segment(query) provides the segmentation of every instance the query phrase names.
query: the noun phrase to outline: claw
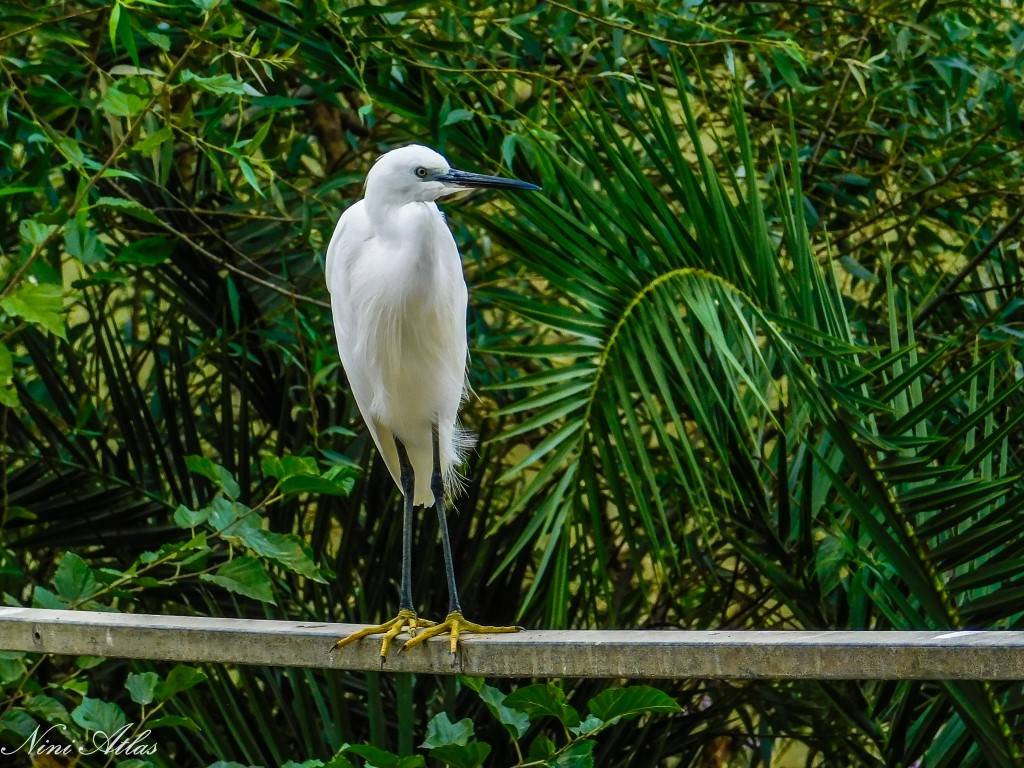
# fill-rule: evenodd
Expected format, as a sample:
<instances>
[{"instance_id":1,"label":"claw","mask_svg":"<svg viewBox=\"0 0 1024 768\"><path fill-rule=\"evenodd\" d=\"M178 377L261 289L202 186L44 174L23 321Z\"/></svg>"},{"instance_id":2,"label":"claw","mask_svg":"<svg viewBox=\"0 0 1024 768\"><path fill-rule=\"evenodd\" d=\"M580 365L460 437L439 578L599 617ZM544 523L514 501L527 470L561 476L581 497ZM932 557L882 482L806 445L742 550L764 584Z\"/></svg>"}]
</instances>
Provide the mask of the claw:
<instances>
[{"instance_id":1,"label":"claw","mask_svg":"<svg viewBox=\"0 0 1024 768\"><path fill-rule=\"evenodd\" d=\"M435 624L407 641L398 652L402 653L416 646L424 643L431 638L445 633L449 635L450 652L453 657L456 656L460 634L473 634L508 633L522 631L522 627L514 626L494 626L482 625L466 620L459 611L452 611L441 623Z\"/></svg>"},{"instance_id":2,"label":"claw","mask_svg":"<svg viewBox=\"0 0 1024 768\"><path fill-rule=\"evenodd\" d=\"M401 609L395 618L381 624L366 627L338 640L332 648L336 650L369 636L378 634L382 635L380 654L382 666L386 659L392 642L403 630L408 630L410 637L414 639L416 629L422 627L433 627L435 622L419 618L413 610Z\"/></svg>"}]
</instances>

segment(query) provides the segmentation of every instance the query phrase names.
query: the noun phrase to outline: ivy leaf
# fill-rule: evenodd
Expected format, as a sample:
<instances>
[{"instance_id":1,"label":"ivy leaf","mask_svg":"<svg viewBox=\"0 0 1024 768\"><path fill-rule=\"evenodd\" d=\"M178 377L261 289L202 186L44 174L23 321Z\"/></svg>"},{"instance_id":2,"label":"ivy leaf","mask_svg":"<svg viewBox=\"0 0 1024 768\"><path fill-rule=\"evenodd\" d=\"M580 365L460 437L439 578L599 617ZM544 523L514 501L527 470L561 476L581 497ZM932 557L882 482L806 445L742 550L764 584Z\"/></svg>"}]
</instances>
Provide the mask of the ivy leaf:
<instances>
[{"instance_id":1,"label":"ivy leaf","mask_svg":"<svg viewBox=\"0 0 1024 768\"><path fill-rule=\"evenodd\" d=\"M63 339L66 339L63 311L63 290L61 286L53 283L42 283L22 282L15 290L1 301L0 305L7 314L21 317L30 322L36 323Z\"/></svg>"},{"instance_id":2,"label":"ivy leaf","mask_svg":"<svg viewBox=\"0 0 1024 768\"><path fill-rule=\"evenodd\" d=\"M66 708L59 700L47 695L34 695L24 701L25 710L51 724L61 723L68 724L70 720L70 716Z\"/></svg>"},{"instance_id":3,"label":"ivy leaf","mask_svg":"<svg viewBox=\"0 0 1024 768\"><path fill-rule=\"evenodd\" d=\"M159 682L159 676L154 672L146 672L129 674L126 680L125 686L134 702L143 705L151 703L154 699L156 688Z\"/></svg>"},{"instance_id":4,"label":"ivy leaf","mask_svg":"<svg viewBox=\"0 0 1024 768\"><path fill-rule=\"evenodd\" d=\"M37 586L33 589L32 598L32 607L36 608L55 609L67 609L69 606L67 602L49 590L44 587Z\"/></svg>"},{"instance_id":5,"label":"ivy leaf","mask_svg":"<svg viewBox=\"0 0 1024 768\"><path fill-rule=\"evenodd\" d=\"M314 560L311 547L299 537L293 534L285 534L259 529L248 529L249 535L243 536L243 543L254 552L278 563L290 571L320 583L326 583Z\"/></svg>"},{"instance_id":6,"label":"ivy leaf","mask_svg":"<svg viewBox=\"0 0 1024 768\"><path fill-rule=\"evenodd\" d=\"M197 510L192 510L182 504L175 510L173 518L175 523L178 527L191 529L203 523L210 517L211 509L207 507Z\"/></svg>"},{"instance_id":7,"label":"ivy leaf","mask_svg":"<svg viewBox=\"0 0 1024 768\"><path fill-rule=\"evenodd\" d=\"M207 679L205 674L196 668L185 665L176 665L167 676L165 680L158 682L155 691L155 701L163 701L178 693L188 690L203 682Z\"/></svg>"},{"instance_id":8,"label":"ivy leaf","mask_svg":"<svg viewBox=\"0 0 1024 768\"><path fill-rule=\"evenodd\" d=\"M237 594L271 604L275 604L270 579L259 560L246 554L235 558L221 566L215 574L201 574L200 579L205 582L215 584Z\"/></svg>"},{"instance_id":9,"label":"ivy leaf","mask_svg":"<svg viewBox=\"0 0 1024 768\"><path fill-rule=\"evenodd\" d=\"M93 230L71 218L64 227L64 242L66 251L84 264L93 264L103 261L106 257L106 247Z\"/></svg>"},{"instance_id":10,"label":"ivy leaf","mask_svg":"<svg viewBox=\"0 0 1024 768\"><path fill-rule=\"evenodd\" d=\"M69 552L64 555L54 576L53 583L58 595L71 603L87 600L99 590L99 586L92 569L83 559L74 553Z\"/></svg>"},{"instance_id":11,"label":"ivy leaf","mask_svg":"<svg viewBox=\"0 0 1024 768\"><path fill-rule=\"evenodd\" d=\"M240 488L234 476L224 467L203 456L191 455L186 458L186 465L191 472L206 477L215 482L220 489L231 499L237 499L240 494Z\"/></svg>"},{"instance_id":12,"label":"ivy leaf","mask_svg":"<svg viewBox=\"0 0 1024 768\"><path fill-rule=\"evenodd\" d=\"M675 713L682 710L672 697L660 690L649 686L630 686L622 688L609 688L588 701L588 708L591 714L607 723L612 723L624 718L628 718L647 713Z\"/></svg>"},{"instance_id":13,"label":"ivy leaf","mask_svg":"<svg viewBox=\"0 0 1024 768\"><path fill-rule=\"evenodd\" d=\"M71 716L75 723L88 731L100 732L108 736L112 736L122 727L127 724L127 719L121 708L115 703L84 697L82 703L72 711Z\"/></svg>"},{"instance_id":14,"label":"ivy leaf","mask_svg":"<svg viewBox=\"0 0 1024 768\"><path fill-rule=\"evenodd\" d=\"M542 733L537 736L530 745L526 758L531 762L541 762L546 764L546 761L553 757L557 751L557 746L551 738Z\"/></svg>"},{"instance_id":15,"label":"ivy leaf","mask_svg":"<svg viewBox=\"0 0 1024 768\"><path fill-rule=\"evenodd\" d=\"M269 456L263 457L261 464L264 474L281 481L281 490L286 494L303 492L341 496L347 496L354 486L355 472L353 468L339 465L331 468L322 473L315 459L310 457L286 455L281 457Z\"/></svg>"},{"instance_id":16,"label":"ivy leaf","mask_svg":"<svg viewBox=\"0 0 1024 768\"><path fill-rule=\"evenodd\" d=\"M0 652L0 683L5 684L13 683L21 679L24 673L25 669L20 653L16 655L10 652Z\"/></svg>"},{"instance_id":17,"label":"ivy leaf","mask_svg":"<svg viewBox=\"0 0 1024 768\"><path fill-rule=\"evenodd\" d=\"M568 729L574 736L585 736L596 732L604 725L604 721L590 713L579 725Z\"/></svg>"},{"instance_id":18,"label":"ivy leaf","mask_svg":"<svg viewBox=\"0 0 1024 768\"><path fill-rule=\"evenodd\" d=\"M220 532L222 537L245 547L255 554L274 561L293 572L321 583L326 583L314 561L311 547L297 535L272 532L262 528L262 520L249 508L244 505L219 498L212 501L209 525Z\"/></svg>"},{"instance_id":19,"label":"ivy leaf","mask_svg":"<svg viewBox=\"0 0 1024 768\"><path fill-rule=\"evenodd\" d=\"M577 743L561 754L557 758L551 765L557 766L559 768L593 768L594 765L593 752L596 742L590 740L586 740Z\"/></svg>"},{"instance_id":20,"label":"ivy leaf","mask_svg":"<svg viewBox=\"0 0 1024 768\"><path fill-rule=\"evenodd\" d=\"M504 704L515 709L525 712L532 718L544 716L554 717L566 726L575 726L581 721L575 709L567 703L564 692L561 688L550 682L521 687L505 697Z\"/></svg>"},{"instance_id":21,"label":"ivy leaf","mask_svg":"<svg viewBox=\"0 0 1024 768\"><path fill-rule=\"evenodd\" d=\"M451 722L447 713L441 712L430 720L427 727L427 735L421 746L427 749L435 749L439 747L450 745L466 745L474 734L474 727L471 719L465 718L455 723Z\"/></svg>"},{"instance_id":22,"label":"ivy leaf","mask_svg":"<svg viewBox=\"0 0 1024 768\"><path fill-rule=\"evenodd\" d=\"M507 695L495 687L488 685L481 678L460 678L462 683L476 692L492 714L506 729L513 738L521 738L528 731L530 724L530 718L526 713L507 705Z\"/></svg>"}]
</instances>

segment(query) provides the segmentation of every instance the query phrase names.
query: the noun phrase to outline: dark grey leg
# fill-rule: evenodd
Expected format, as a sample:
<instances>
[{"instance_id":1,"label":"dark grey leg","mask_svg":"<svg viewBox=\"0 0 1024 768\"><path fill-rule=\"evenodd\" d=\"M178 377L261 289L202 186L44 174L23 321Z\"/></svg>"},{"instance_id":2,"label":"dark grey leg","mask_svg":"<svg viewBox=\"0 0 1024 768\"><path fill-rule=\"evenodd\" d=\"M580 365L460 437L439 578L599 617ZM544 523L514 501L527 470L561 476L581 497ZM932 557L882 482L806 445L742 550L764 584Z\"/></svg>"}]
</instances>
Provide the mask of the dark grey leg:
<instances>
[{"instance_id":1,"label":"dark grey leg","mask_svg":"<svg viewBox=\"0 0 1024 768\"><path fill-rule=\"evenodd\" d=\"M394 440L397 450L400 468L400 480L404 496L400 598L400 610L414 611L412 598L411 583L411 570L413 523L413 508L415 479L414 472L405 447L397 437Z\"/></svg>"},{"instance_id":2,"label":"dark grey leg","mask_svg":"<svg viewBox=\"0 0 1024 768\"><path fill-rule=\"evenodd\" d=\"M442 539L442 544L449 595L449 613L461 613L461 609L454 571L450 541L445 511L443 477L440 466L439 445L439 434L438 427L434 423L432 431L433 465L431 481L431 486Z\"/></svg>"}]
</instances>

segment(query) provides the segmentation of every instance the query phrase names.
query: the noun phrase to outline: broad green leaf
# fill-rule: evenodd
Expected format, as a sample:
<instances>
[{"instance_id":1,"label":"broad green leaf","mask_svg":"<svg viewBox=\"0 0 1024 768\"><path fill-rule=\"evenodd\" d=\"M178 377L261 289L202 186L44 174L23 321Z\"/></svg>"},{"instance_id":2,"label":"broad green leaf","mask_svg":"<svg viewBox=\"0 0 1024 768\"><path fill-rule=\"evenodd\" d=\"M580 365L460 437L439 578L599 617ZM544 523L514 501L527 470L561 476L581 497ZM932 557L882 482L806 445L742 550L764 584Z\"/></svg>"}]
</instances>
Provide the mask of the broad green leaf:
<instances>
[{"instance_id":1,"label":"broad green leaf","mask_svg":"<svg viewBox=\"0 0 1024 768\"><path fill-rule=\"evenodd\" d=\"M241 491L235 476L222 466L205 457L196 455L191 455L186 458L186 465L190 471L210 479L231 499L237 499Z\"/></svg>"},{"instance_id":2,"label":"broad green leaf","mask_svg":"<svg viewBox=\"0 0 1024 768\"><path fill-rule=\"evenodd\" d=\"M630 686L622 688L609 688L588 701L588 708L591 714L609 724L621 718L629 718L637 715L651 713L675 713L682 710L672 697L660 690L649 686Z\"/></svg>"},{"instance_id":3,"label":"broad green leaf","mask_svg":"<svg viewBox=\"0 0 1024 768\"><path fill-rule=\"evenodd\" d=\"M5 684L10 684L15 683L21 680L26 670L23 661L19 658L5 658L0 655L0 683Z\"/></svg>"},{"instance_id":4,"label":"broad green leaf","mask_svg":"<svg viewBox=\"0 0 1024 768\"><path fill-rule=\"evenodd\" d=\"M475 691L487 707L490 712L505 728L513 738L518 739L525 735L530 725L530 718L526 713L507 705L507 695L495 687L489 685L481 678L461 677L463 684Z\"/></svg>"},{"instance_id":5,"label":"broad green leaf","mask_svg":"<svg viewBox=\"0 0 1024 768\"><path fill-rule=\"evenodd\" d=\"M273 590L269 576L259 560L248 555L237 556L223 565L213 574L201 574L200 579L205 582L215 584L235 593L264 602L274 604Z\"/></svg>"},{"instance_id":6,"label":"broad green leaf","mask_svg":"<svg viewBox=\"0 0 1024 768\"><path fill-rule=\"evenodd\" d=\"M427 725L427 735L421 746L428 749L451 745L466 745L474 733L474 725L467 717L453 724L445 712L441 712L432 718Z\"/></svg>"},{"instance_id":7,"label":"broad green leaf","mask_svg":"<svg viewBox=\"0 0 1024 768\"><path fill-rule=\"evenodd\" d=\"M156 130L148 133L132 146L132 151L138 152L144 154L148 154L158 149L164 142L173 141L173 133L171 129L165 125Z\"/></svg>"},{"instance_id":8,"label":"broad green leaf","mask_svg":"<svg viewBox=\"0 0 1024 768\"><path fill-rule=\"evenodd\" d=\"M53 583L58 595L65 600L72 603L85 601L97 592L100 586L90 565L75 553L69 552L64 555L54 576Z\"/></svg>"},{"instance_id":9,"label":"broad green leaf","mask_svg":"<svg viewBox=\"0 0 1024 768\"><path fill-rule=\"evenodd\" d=\"M69 602L43 587L38 585L34 587L32 595L32 607L36 608L55 609L69 609Z\"/></svg>"},{"instance_id":10,"label":"broad green leaf","mask_svg":"<svg viewBox=\"0 0 1024 768\"><path fill-rule=\"evenodd\" d=\"M64 704L52 696L37 694L24 699L24 708L30 713L48 723L53 724L59 723L70 724L70 716Z\"/></svg>"},{"instance_id":11,"label":"broad green leaf","mask_svg":"<svg viewBox=\"0 0 1024 768\"><path fill-rule=\"evenodd\" d=\"M9 315L23 317L27 322L37 323L47 330L62 338L65 338L65 326L63 314L63 290L61 286L53 283L36 283L24 281L0 302L0 307Z\"/></svg>"},{"instance_id":12,"label":"broad green leaf","mask_svg":"<svg viewBox=\"0 0 1024 768\"><path fill-rule=\"evenodd\" d=\"M196 668L179 664L172 669L164 680L158 682L155 691L155 701L160 702L165 701L176 694L189 690L207 679L205 674Z\"/></svg>"},{"instance_id":13,"label":"broad green leaf","mask_svg":"<svg viewBox=\"0 0 1024 768\"><path fill-rule=\"evenodd\" d=\"M559 768L591 768L595 765L593 757L593 751L597 743L588 739L575 744L559 755L549 765L556 766Z\"/></svg>"},{"instance_id":14,"label":"broad green leaf","mask_svg":"<svg viewBox=\"0 0 1024 768\"><path fill-rule=\"evenodd\" d=\"M134 702L141 705L145 705L150 703L154 700L156 688L159 682L159 676L154 672L146 672L142 673L133 673L129 674L125 682L125 686Z\"/></svg>"},{"instance_id":15,"label":"broad green leaf","mask_svg":"<svg viewBox=\"0 0 1024 768\"><path fill-rule=\"evenodd\" d=\"M145 79L141 77L130 77L115 81L108 89L99 103L100 108L113 116L122 117L133 117L141 113L146 106L150 98L148 85Z\"/></svg>"},{"instance_id":16,"label":"broad green leaf","mask_svg":"<svg viewBox=\"0 0 1024 768\"><path fill-rule=\"evenodd\" d=\"M19 709L12 709L0 715L0 734L6 733L12 735L15 744L21 743L35 732L39 724L26 712Z\"/></svg>"},{"instance_id":17,"label":"broad green leaf","mask_svg":"<svg viewBox=\"0 0 1024 768\"><path fill-rule=\"evenodd\" d=\"M210 517L211 509L207 507L197 510L192 510L183 505L179 505L175 511L173 518L176 525L182 528L194 528L203 523Z\"/></svg>"},{"instance_id":18,"label":"broad green leaf","mask_svg":"<svg viewBox=\"0 0 1024 768\"><path fill-rule=\"evenodd\" d=\"M576 726L569 728L569 731L576 736L585 736L596 732L604 725L604 721L590 713L585 719Z\"/></svg>"},{"instance_id":19,"label":"broad green leaf","mask_svg":"<svg viewBox=\"0 0 1024 768\"><path fill-rule=\"evenodd\" d=\"M64 228L64 242L67 252L85 264L93 264L102 261L107 257L106 248L95 231L89 227L81 225L78 221L73 219L68 221Z\"/></svg>"},{"instance_id":20,"label":"broad green leaf","mask_svg":"<svg viewBox=\"0 0 1024 768\"><path fill-rule=\"evenodd\" d=\"M579 716L575 709L567 703L564 691L557 685L549 682L530 685L519 688L507 695L504 700L504 705L526 713L531 719L544 716L554 717L560 722L567 726L576 726L579 722Z\"/></svg>"},{"instance_id":21,"label":"broad green leaf","mask_svg":"<svg viewBox=\"0 0 1024 768\"><path fill-rule=\"evenodd\" d=\"M71 716L75 723L88 731L101 733L111 737L122 727L126 725L128 721L123 711L116 703L103 701L99 699L85 697L80 705L72 711Z\"/></svg>"}]
</instances>

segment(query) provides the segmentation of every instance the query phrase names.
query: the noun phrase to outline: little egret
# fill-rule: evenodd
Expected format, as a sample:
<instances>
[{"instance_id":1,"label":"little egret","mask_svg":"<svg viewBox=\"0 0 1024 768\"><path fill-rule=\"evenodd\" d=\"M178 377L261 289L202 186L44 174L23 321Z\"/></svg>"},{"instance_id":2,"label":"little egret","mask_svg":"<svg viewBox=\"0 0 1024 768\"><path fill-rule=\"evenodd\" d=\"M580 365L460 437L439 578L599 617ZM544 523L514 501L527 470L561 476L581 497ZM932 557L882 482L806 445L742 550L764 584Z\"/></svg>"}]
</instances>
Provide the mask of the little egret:
<instances>
[{"instance_id":1,"label":"little egret","mask_svg":"<svg viewBox=\"0 0 1024 768\"><path fill-rule=\"evenodd\" d=\"M327 250L326 274L338 347L356 404L387 467L404 497L400 601L398 616L382 624L365 628L338 641L336 649L369 635L382 634L381 657L386 658L391 641L407 628L411 638L401 649L405 651L435 635L449 633L451 654L455 654L460 633L511 632L518 628L482 626L464 619L457 589L445 510L446 490L450 496L458 481L457 470L467 441L456 421L466 390L467 337L466 332L467 289L457 246L435 201L443 196L474 188L537 190L538 186L514 179L465 172L452 168L443 156L428 148L412 144L381 155L367 175L364 199L352 205L341 215ZM411 587L412 526L414 506L437 508L449 597L449 614L440 624L417 617Z\"/></svg>"}]
</instances>

